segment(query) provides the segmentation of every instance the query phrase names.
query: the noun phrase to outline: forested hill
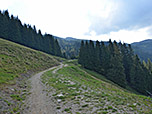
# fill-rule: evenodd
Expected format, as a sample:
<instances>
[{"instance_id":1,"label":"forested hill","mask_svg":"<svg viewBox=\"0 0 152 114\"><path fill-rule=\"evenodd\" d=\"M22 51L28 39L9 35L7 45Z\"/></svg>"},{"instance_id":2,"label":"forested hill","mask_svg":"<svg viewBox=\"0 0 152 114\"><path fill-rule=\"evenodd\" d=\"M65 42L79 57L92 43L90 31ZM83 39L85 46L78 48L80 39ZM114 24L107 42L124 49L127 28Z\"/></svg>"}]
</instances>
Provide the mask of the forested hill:
<instances>
[{"instance_id":1,"label":"forested hill","mask_svg":"<svg viewBox=\"0 0 152 114\"><path fill-rule=\"evenodd\" d=\"M147 61L147 57L148 58L152 61L152 39L147 39L149 40L146 40L139 42L132 43L132 46L136 54L138 54L141 59Z\"/></svg>"},{"instance_id":2,"label":"forested hill","mask_svg":"<svg viewBox=\"0 0 152 114\"><path fill-rule=\"evenodd\" d=\"M113 42L112 43L110 39L108 45L105 45L104 42L98 42L97 40L95 46L93 41L86 42L82 41L80 49L80 53L79 58L78 60L81 65L86 68L97 72L103 75L108 79L112 81L125 88L128 86L143 94L147 95L147 91L148 92L152 93L152 71L146 67L146 64L141 63L141 62L137 55L135 55L132 48L131 49L131 45L121 44L123 43L118 43L115 41ZM152 64L149 65L151 65L150 67L152 68Z\"/></svg>"},{"instance_id":3,"label":"forested hill","mask_svg":"<svg viewBox=\"0 0 152 114\"><path fill-rule=\"evenodd\" d=\"M47 34L43 35L41 34L41 30L39 30L37 31L35 26L31 27L31 25L25 25L27 24L22 25L21 21L17 18L19 17L14 17L13 15L9 16L9 12L6 10L7 11L0 12L0 38L1 38L15 42L31 48L42 51L46 53L58 56L62 56L61 50L57 40L51 35Z\"/></svg>"},{"instance_id":4,"label":"forested hill","mask_svg":"<svg viewBox=\"0 0 152 114\"><path fill-rule=\"evenodd\" d=\"M64 39L65 38L55 37L58 41L61 48L61 50L63 54L64 57L69 59L73 59L78 57L79 53L79 49L81 44L81 40L69 37L68 37Z\"/></svg>"},{"instance_id":5,"label":"forested hill","mask_svg":"<svg viewBox=\"0 0 152 114\"><path fill-rule=\"evenodd\" d=\"M69 37L64 39L64 38L55 37L57 38L62 51L63 53L64 51L67 57L68 58L77 58L78 56L80 47L82 39L70 38ZM152 45L151 47L152 43L152 40L148 39L150 40L147 40L139 42L134 43L130 44L132 45L132 48L136 55L137 54L141 60L143 60L147 61L148 57L152 62ZM103 42L106 44L108 44L108 42Z\"/></svg>"}]
</instances>

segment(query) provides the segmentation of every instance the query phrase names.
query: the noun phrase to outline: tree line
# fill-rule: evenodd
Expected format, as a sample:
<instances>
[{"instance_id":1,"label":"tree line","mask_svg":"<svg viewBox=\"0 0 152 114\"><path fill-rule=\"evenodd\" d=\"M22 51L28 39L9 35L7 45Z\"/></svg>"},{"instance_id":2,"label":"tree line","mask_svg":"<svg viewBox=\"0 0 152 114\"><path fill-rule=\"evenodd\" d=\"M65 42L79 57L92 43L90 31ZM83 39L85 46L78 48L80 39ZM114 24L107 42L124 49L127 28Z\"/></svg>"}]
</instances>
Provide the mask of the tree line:
<instances>
[{"instance_id":1,"label":"tree line","mask_svg":"<svg viewBox=\"0 0 152 114\"><path fill-rule=\"evenodd\" d=\"M31 27L31 25L27 24L29 25L25 24L23 25L19 19L17 18L19 17L14 17L13 15L9 16L9 14L8 10L6 10L2 12L0 10L0 38L1 38L15 42L20 44L37 50L42 51L46 53L58 56L62 56L62 55L59 44L58 43L57 39L53 39L55 38L51 35L49 34L42 35L41 30L39 30L37 31L35 26Z\"/></svg>"},{"instance_id":2,"label":"tree line","mask_svg":"<svg viewBox=\"0 0 152 114\"><path fill-rule=\"evenodd\" d=\"M95 71L103 75L108 79L116 83L122 87L126 88L128 86L143 94L148 95L147 91L148 92L152 93L152 75L148 68L142 63L137 55L134 54L133 49L132 49L130 44L128 45L124 43L123 45L120 41L118 44L115 40L113 43L110 39L108 43L107 43L96 41L94 44L94 42L90 40L89 42L87 41L83 41L82 40L80 49L78 62L84 67L91 70Z\"/></svg>"}]
</instances>

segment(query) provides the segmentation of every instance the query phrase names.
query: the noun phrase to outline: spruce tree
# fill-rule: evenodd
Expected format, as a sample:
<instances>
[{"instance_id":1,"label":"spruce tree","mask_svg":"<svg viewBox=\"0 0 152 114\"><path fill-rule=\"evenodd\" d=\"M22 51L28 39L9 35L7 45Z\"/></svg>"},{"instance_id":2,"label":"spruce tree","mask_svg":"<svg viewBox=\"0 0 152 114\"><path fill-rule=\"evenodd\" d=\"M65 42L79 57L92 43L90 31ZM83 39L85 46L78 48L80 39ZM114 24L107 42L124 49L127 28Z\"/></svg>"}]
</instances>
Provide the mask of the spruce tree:
<instances>
[{"instance_id":1,"label":"spruce tree","mask_svg":"<svg viewBox=\"0 0 152 114\"><path fill-rule=\"evenodd\" d=\"M101 55L101 49L100 42L98 41L96 41L96 44L94 54L95 52L94 59L94 69L96 72L100 72L101 68L101 63L100 59Z\"/></svg>"},{"instance_id":2,"label":"spruce tree","mask_svg":"<svg viewBox=\"0 0 152 114\"><path fill-rule=\"evenodd\" d=\"M90 69L94 70L95 68L95 61L96 57L95 59L95 53L94 42L90 40L88 46L88 57L87 68Z\"/></svg>"},{"instance_id":3,"label":"spruce tree","mask_svg":"<svg viewBox=\"0 0 152 114\"><path fill-rule=\"evenodd\" d=\"M133 49L132 51L131 45L123 44L121 42L117 43L116 41L112 42L110 39L109 42L105 45L102 41L101 44L97 41L96 40L96 45L94 48L94 43L93 41L89 41L89 44L86 40L86 43L82 42L81 45L80 51L79 62L82 66L91 70L93 70L103 75L110 80L125 88L127 85L131 87L137 91L143 94L148 95L148 93L152 93L152 75L149 71L150 68L151 70L151 62L150 60L146 63L145 64L141 63L141 62L138 56L134 54Z\"/></svg>"},{"instance_id":4,"label":"spruce tree","mask_svg":"<svg viewBox=\"0 0 152 114\"><path fill-rule=\"evenodd\" d=\"M119 85L123 87L126 87L126 77L124 72L124 68L122 62L122 54L121 54L117 44L114 40L114 42L111 48L113 48L113 52L111 52L112 54L110 58L109 68L107 72L107 78L111 80Z\"/></svg>"},{"instance_id":5,"label":"spruce tree","mask_svg":"<svg viewBox=\"0 0 152 114\"><path fill-rule=\"evenodd\" d=\"M55 50L56 48L55 53L56 51L55 55L58 56L62 57L62 55L60 47L58 43L57 39L55 39Z\"/></svg>"},{"instance_id":6,"label":"spruce tree","mask_svg":"<svg viewBox=\"0 0 152 114\"><path fill-rule=\"evenodd\" d=\"M84 53L84 59L83 57L84 62L83 60L84 66L85 68L89 68L89 66L88 65L90 64L88 64L90 55L88 54L90 54L89 51L89 46L88 41L85 42ZM92 68L92 70L93 70L93 69Z\"/></svg>"},{"instance_id":7,"label":"spruce tree","mask_svg":"<svg viewBox=\"0 0 152 114\"><path fill-rule=\"evenodd\" d=\"M142 93L145 93L145 84L144 73L143 69L141 65L141 63L137 55L136 54L133 58L133 65L131 66L130 77L130 81L131 87L132 87L138 91Z\"/></svg>"},{"instance_id":8,"label":"spruce tree","mask_svg":"<svg viewBox=\"0 0 152 114\"><path fill-rule=\"evenodd\" d=\"M12 14L10 18L9 15L9 14L7 10L2 13L0 10L0 37L23 45L31 48L45 52L49 54L57 55L58 56L62 56L60 47L57 40L54 40L54 37L51 35L47 37L44 36L46 35L42 35L41 30L38 30L38 33L35 26L32 28L30 24L26 25L27 24L22 25L21 21L17 18L19 17L14 17Z\"/></svg>"},{"instance_id":9,"label":"spruce tree","mask_svg":"<svg viewBox=\"0 0 152 114\"><path fill-rule=\"evenodd\" d=\"M80 52L79 50L79 56L78 63L82 65L83 67L84 65L84 55L85 57L84 53L84 49L85 47L83 39L81 42Z\"/></svg>"}]
</instances>

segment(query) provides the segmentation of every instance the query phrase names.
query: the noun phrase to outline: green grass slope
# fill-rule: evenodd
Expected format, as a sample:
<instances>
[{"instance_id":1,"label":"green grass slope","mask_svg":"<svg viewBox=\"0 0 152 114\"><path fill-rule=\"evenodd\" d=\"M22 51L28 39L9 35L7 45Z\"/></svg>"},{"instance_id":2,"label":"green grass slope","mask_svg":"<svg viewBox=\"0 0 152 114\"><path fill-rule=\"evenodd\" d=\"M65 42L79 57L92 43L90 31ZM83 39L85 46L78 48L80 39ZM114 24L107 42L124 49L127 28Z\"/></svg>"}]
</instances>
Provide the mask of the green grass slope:
<instances>
[{"instance_id":1,"label":"green grass slope","mask_svg":"<svg viewBox=\"0 0 152 114\"><path fill-rule=\"evenodd\" d=\"M22 75L27 73L30 74L35 73L37 72L45 69L56 65L59 64L57 60L52 56L46 54L20 45L6 40L0 38L0 84L5 83L14 83L14 81L9 81L12 80L16 77L20 77Z\"/></svg>"},{"instance_id":2,"label":"green grass slope","mask_svg":"<svg viewBox=\"0 0 152 114\"><path fill-rule=\"evenodd\" d=\"M68 63L68 64L63 67L63 68L58 70L55 74L51 71L47 72L43 75L42 79L44 83L50 86L50 89L48 95L51 93L53 94L53 98L55 102L57 107L55 108L60 112L64 113L79 114L131 114L152 114L152 99L148 97L140 95L137 95L130 92L121 88L121 87L115 85L109 82L105 79L100 78L102 79L96 78L99 74L95 73L91 71L87 71L81 68L79 65Z\"/></svg>"},{"instance_id":3,"label":"green grass slope","mask_svg":"<svg viewBox=\"0 0 152 114\"><path fill-rule=\"evenodd\" d=\"M51 67L54 66L58 65L60 63L57 61L61 61L61 58L49 55L42 52L31 49L15 43L5 40L0 38L0 114L20 114L22 111L24 107L23 108L24 101L26 98L26 96L30 94L30 83L27 79L31 76L38 72Z\"/></svg>"}]
</instances>

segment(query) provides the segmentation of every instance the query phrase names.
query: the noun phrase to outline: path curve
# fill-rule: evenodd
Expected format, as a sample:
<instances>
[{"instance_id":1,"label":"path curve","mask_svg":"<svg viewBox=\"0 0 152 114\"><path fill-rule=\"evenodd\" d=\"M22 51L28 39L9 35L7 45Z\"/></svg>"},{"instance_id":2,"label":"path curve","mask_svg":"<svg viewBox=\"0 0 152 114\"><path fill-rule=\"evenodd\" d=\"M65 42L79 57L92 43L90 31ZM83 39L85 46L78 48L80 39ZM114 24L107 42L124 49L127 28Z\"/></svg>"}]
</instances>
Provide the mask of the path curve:
<instances>
[{"instance_id":1,"label":"path curve","mask_svg":"<svg viewBox=\"0 0 152 114\"><path fill-rule=\"evenodd\" d=\"M63 64L59 65L61 66L56 66L49 69L41 72L33 76L29 79L31 82L31 88L30 93L32 94L30 94L25 102L26 106L27 106L24 112L22 113L25 114L56 114L56 107L55 107L53 102L47 97L49 96L46 96L46 92L43 90L45 90L45 86L41 81L41 76L43 73L53 69L56 69L52 71L54 72L52 73L56 73L57 70L63 67Z\"/></svg>"}]
</instances>

